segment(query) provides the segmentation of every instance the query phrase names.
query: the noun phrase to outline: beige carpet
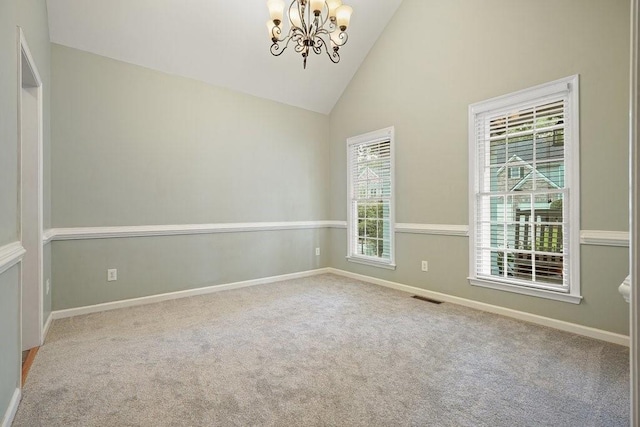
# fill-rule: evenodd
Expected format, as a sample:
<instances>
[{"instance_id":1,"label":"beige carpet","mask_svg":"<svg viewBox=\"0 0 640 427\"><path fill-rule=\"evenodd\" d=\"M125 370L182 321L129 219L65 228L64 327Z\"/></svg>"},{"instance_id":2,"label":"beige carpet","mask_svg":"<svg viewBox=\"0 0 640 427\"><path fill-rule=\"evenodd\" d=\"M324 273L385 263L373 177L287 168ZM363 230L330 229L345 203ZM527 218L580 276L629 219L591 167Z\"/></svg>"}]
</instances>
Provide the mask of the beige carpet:
<instances>
[{"instance_id":1,"label":"beige carpet","mask_svg":"<svg viewBox=\"0 0 640 427\"><path fill-rule=\"evenodd\" d=\"M439 305L413 299L411 295L331 275L325 275L55 321L30 373L14 426L338 426L342 425L381 426L628 426L628 348L621 347L446 303Z\"/></svg>"}]
</instances>

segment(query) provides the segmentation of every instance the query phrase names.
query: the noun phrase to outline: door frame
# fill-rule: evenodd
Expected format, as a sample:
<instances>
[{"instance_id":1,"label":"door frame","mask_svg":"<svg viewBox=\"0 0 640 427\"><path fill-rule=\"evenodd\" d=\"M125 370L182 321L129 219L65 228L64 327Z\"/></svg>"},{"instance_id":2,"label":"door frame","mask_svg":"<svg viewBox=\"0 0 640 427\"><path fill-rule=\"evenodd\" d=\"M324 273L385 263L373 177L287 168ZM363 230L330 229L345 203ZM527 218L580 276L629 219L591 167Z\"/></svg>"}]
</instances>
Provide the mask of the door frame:
<instances>
[{"instance_id":1,"label":"door frame","mask_svg":"<svg viewBox=\"0 0 640 427\"><path fill-rule=\"evenodd\" d=\"M18 136L18 180L19 184L18 199L18 234L24 248L25 246L23 230L32 224L23 224L23 213L24 189L23 175L24 145L31 141L23 141L22 124L22 97L23 85L36 89L35 93L37 100L37 140L35 149L37 158L36 176L37 198L37 203L35 215L37 216L36 233L36 254L38 290L31 301L26 302L29 309L38 310L38 321L28 333L30 337L29 346L40 346L43 341L43 268L43 167L43 83L32 55L22 28L18 26L18 59L18 124L17 128ZM23 310L25 305L22 300L24 291L24 272L25 264L24 259L21 264L20 291L20 348L22 349L25 332L23 321L24 315ZM28 73L30 82L23 79L23 72ZM23 59L28 68L23 69ZM25 258L30 254L26 253Z\"/></svg>"}]
</instances>

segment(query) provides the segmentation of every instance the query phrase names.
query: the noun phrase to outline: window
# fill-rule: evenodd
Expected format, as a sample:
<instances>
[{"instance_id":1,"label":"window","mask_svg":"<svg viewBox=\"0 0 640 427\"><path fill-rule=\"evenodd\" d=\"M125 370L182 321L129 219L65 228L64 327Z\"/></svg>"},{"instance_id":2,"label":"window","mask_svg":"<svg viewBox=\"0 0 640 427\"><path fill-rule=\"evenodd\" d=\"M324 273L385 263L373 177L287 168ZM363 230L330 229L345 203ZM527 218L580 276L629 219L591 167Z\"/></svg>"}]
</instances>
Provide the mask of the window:
<instances>
[{"instance_id":1,"label":"window","mask_svg":"<svg viewBox=\"0 0 640 427\"><path fill-rule=\"evenodd\" d=\"M395 268L394 259L394 157L393 150L394 128L391 127L347 139L348 195L348 260L391 269Z\"/></svg>"},{"instance_id":2,"label":"window","mask_svg":"<svg viewBox=\"0 0 640 427\"><path fill-rule=\"evenodd\" d=\"M509 178L514 179L518 179L522 178L523 170L525 168L521 167L512 167L510 168L509 169Z\"/></svg>"},{"instance_id":3,"label":"window","mask_svg":"<svg viewBox=\"0 0 640 427\"><path fill-rule=\"evenodd\" d=\"M472 105L469 109L470 177L470 283L475 285L576 303L580 303L579 274L579 171L578 75Z\"/></svg>"}]
</instances>

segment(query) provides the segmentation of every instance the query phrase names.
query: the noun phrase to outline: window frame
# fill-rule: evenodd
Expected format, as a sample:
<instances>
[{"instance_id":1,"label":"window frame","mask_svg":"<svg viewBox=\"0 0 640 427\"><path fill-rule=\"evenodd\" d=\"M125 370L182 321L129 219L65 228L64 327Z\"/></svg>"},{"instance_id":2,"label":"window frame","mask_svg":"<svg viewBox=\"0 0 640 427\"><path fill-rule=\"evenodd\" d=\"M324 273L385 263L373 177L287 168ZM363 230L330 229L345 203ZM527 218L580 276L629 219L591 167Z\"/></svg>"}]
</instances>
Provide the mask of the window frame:
<instances>
[{"instance_id":1,"label":"window frame","mask_svg":"<svg viewBox=\"0 0 640 427\"><path fill-rule=\"evenodd\" d=\"M469 105L468 125L469 153L469 273L468 279L471 285L578 304L582 301L580 289L580 213L579 128L579 74L568 77ZM568 206L567 219L568 243L568 289L554 289L529 281L494 278L489 279L485 276L478 277L477 270L476 225L479 219L477 196L480 190L479 167L479 150L476 132L476 117L483 114L517 109L538 102L542 103L555 96L561 96L567 99L566 118L568 122L564 128L569 136L565 141L564 159L566 202Z\"/></svg>"},{"instance_id":2,"label":"window frame","mask_svg":"<svg viewBox=\"0 0 640 427\"><path fill-rule=\"evenodd\" d=\"M348 138L346 142L347 160L347 252L346 259L350 262L358 263L381 268L395 270L396 266L395 261L395 131L394 126L385 128ZM361 255L356 252L354 243L358 236L357 231L358 223L352 208L352 203L356 198L354 187L354 177L352 174L352 147L355 146L385 141L389 140L390 146L390 190L391 194L389 198L389 254L390 256L388 260L378 257Z\"/></svg>"}]
</instances>

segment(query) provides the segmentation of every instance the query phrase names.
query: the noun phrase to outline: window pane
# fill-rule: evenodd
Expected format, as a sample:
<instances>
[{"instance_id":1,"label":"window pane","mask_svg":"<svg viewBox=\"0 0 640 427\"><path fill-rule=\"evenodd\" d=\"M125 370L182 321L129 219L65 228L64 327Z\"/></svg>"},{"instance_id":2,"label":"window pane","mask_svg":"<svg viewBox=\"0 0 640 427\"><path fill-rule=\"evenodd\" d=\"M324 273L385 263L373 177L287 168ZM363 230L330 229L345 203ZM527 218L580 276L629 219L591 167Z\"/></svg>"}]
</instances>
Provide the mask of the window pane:
<instances>
[{"instance_id":1,"label":"window pane","mask_svg":"<svg viewBox=\"0 0 640 427\"><path fill-rule=\"evenodd\" d=\"M533 226L531 223L523 221L519 223L507 225L507 248L523 251L528 251L532 249L531 244L532 240Z\"/></svg>"},{"instance_id":2,"label":"window pane","mask_svg":"<svg viewBox=\"0 0 640 427\"><path fill-rule=\"evenodd\" d=\"M491 232L491 243L490 245L492 248L503 249L505 248L505 239L504 224L490 224Z\"/></svg>"},{"instance_id":3,"label":"window pane","mask_svg":"<svg viewBox=\"0 0 640 427\"><path fill-rule=\"evenodd\" d=\"M559 100L536 107L536 128L541 130L553 127L557 127L560 125L564 125L564 113L565 109L563 100Z\"/></svg>"},{"instance_id":4,"label":"window pane","mask_svg":"<svg viewBox=\"0 0 640 427\"><path fill-rule=\"evenodd\" d=\"M536 189L540 190L545 189L551 190L565 188L564 161L559 162L542 163L537 165L536 182Z\"/></svg>"},{"instance_id":5,"label":"window pane","mask_svg":"<svg viewBox=\"0 0 640 427\"><path fill-rule=\"evenodd\" d=\"M525 162L528 164L532 163L534 155L533 150L533 135L525 135L515 138L510 138L508 146L508 157L509 163L518 162Z\"/></svg>"},{"instance_id":6,"label":"window pane","mask_svg":"<svg viewBox=\"0 0 640 427\"><path fill-rule=\"evenodd\" d=\"M505 196L485 196L487 195L478 197L477 207L480 215L478 217L483 219L481 220L494 222L499 221L503 221L504 219L505 206L504 205Z\"/></svg>"},{"instance_id":7,"label":"window pane","mask_svg":"<svg viewBox=\"0 0 640 427\"><path fill-rule=\"evenodd\" d=\"M560 285L563 283L563 255L554 256L537 254L536 257L536 265L535 269L536 273L536 282Z\"/></svg>"},{"instance_id":8,"label":"window pane","mask_svg":"<svg viewBox=\"0 0 640 427\"><path fill-rule=\"evenodd\" d=\"M505 259L505 253L501 251L491 251L491 275L496 276L502 277L506 277L508 270L508 266L506 266L504 261ZM505 271L505 267L507 268Z\"/></svg>"},{"instance_id":9,"label":"window pane","mask_svg":"<svg viewBox=\"0 0 640 427\"><path fill-rule=\"evenodd\" d=\"M506 160L506 138L502 138L497 140L491 141L490 146L489 165L497 165L501 166L505 164Z\"/></svg>"},{"instance_id":10,"label":"window pane","mask_svg":"<svg viewBox=\"0 0 640 427\"><path fill-rule=\"evenodd\" d=\"M538 161L556 159L562 159L564 156L564 129L554 129L556 130L538 133L536 137L536 157Z\"/></svg>"},{"instance_id":11,"label":"window pane","mask_svg":"<svg viewBox=\"0 0 640 427\"><path fill-rule=\"evenodd\" d=\"M483 187L483 191L488 192L498 192L496 191L502 192L507 191L507 170L503 165L502 167L491 167L486 169L486 171L488 182L484 183Z\"/></svg>"},{"instance_id":12,"label":"window pane","mask_svg":"<svg viewBox=\"0 0 640 427\"><path fill-rule=\"evenodd\" d=\"M533 275L532 258L530 253L516 252L512 254L513 260L513 276L519 279L524 280L533 280Z\"/></svg>"},{"instance_id":13,"label":"window pane","mask_svg":"<svg viewBox=\"0 0 640 427\"><path fill-rule=\"evenodd\" d=\"M533 130L534 108L529 108L520 111L509 116L507 122L508 126L507 133L509 135L517 134L521 134L524 132L530 132Z\"/></svg>"}]
</instances>

